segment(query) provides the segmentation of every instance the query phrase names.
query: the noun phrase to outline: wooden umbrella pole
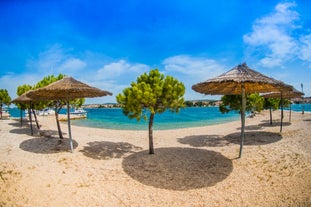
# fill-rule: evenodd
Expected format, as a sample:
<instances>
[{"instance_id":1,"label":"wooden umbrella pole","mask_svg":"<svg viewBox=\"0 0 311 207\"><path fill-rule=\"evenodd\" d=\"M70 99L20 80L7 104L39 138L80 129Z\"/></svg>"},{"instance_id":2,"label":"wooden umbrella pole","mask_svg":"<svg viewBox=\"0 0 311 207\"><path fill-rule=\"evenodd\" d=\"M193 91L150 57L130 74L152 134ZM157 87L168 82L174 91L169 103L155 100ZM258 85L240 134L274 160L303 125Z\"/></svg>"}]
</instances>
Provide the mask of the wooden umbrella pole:
<instances>
[{"instance_id":1,"label":"wooden umbrella pole","mask_svg":"<svg viewBox=\"0 0 311 207\"><path fill-rule=\"evenodd\" d=\"M280 132L282 132L283 120L284 115L283 112L283 95L281 91L281 121L280 128Z\"/></svg>"},{"instance_id":2,"label":"wooden umbrella pole","mask_svg":"<svg viewBox=\"0 0 311 207\"><path fill-rule=\"evenodd\" d=\"M21 128L22 126L23 119L22 116L22 107L20 110L20 116Z\"/></svg>"},{"instance_id":3,"label":"wooden umbrella pole","mask_svg":"<svg viewBox=\"0 0 311 207\"><path fill-rule=\"evenodd\" d=\"M28 109L30 123L31 133L32 136L33 134L32 120L31 109L31 108Z\"/></svg>"},{"instance_id":4,"label":"wooden umbrella pole","mask_svg":"<svg viewBox=\"0 0 311 207\"><path fill-rule=\"evenodd\" d=\"M290 108L289 119L289 123L291 123L291 102L290 104Z\"/></svg>"},{"instance_id":5,"label":"wooden umbrella pole","mask_svg":"<svg viewBox=\"0 0 311 207\"><path fill-rule=\"evenodd\" d=\"M245 88L244 84L242 84L242 102L241 119L241 126L242 124L241 131L241 138L240 145L239 158L241 158L242 154L243 147L245 135L245 115L246 105Z\"/></svg>"},{"instance_id":6,"label":"wooden umbrella pole","mask_svg":"<svg viewBox=\"0 0 311 207\"><path fill-rule=\"evenodd\" d=\"M67 100L67 115L68 129L69 136L70 146L71 151L73 154L73 145L71 131L70 117L70 113L69 100Z\"/></svg>"}]
</instances>

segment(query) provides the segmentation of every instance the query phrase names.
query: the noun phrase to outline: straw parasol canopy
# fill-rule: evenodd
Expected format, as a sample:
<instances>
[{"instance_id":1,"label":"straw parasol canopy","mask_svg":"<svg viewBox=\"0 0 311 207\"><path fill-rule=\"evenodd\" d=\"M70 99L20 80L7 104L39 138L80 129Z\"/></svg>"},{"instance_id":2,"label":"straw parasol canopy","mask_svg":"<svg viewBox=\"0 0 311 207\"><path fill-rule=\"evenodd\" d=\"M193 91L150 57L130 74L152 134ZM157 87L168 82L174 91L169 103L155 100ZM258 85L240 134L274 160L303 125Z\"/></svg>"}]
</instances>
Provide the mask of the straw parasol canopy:
<instances>
[{"instance_id":1,"label":"straw parasol canopy","mask_svg":"<svg viewBox=\"0 0 311 207\"><path fill-rule=\"evenodd\" d=\"M33 102L33 99L28 97L27 97L26 93L23 93L23 94L12 100L11 103L20 103L29 104Z\"/></svg>"},{"instance_id":2,"label":"straw parasol canopy","mask_svg":"<svg viewBox=\"0 0 311 207\"><path fill-rule=\"evenodd\" d=\"M303 97L302 96L305 94L301 92L294 88L293 89L292 91L288 91L282 92L282 95L281 92L274 92L263 94L262 97L267 98L282 98L280 97L288 99Z\"/></svg>"},{"instance_id":3,"label":"straw parasol canopy","mask_svg":"<svg viewBox=\"0 0 311 207\"><path fill-rule=\"evenodd\" d=\"M27 93L27 96L34 99L43 100L62 100L66 101L67 105L67 114L68 128L70 143L71 150L73 153L73 146L71 133L70 120L70 110L69 101L73 99L80 98L95 97L99 97L108 95L112 95L112 93L108 91L103 90L90 86L75 79L69 76L66 76L62 79L57 81L46 86Z\"/></svg>"},{"instance_id":4,"label":"straw parasol canopy","mask_svg":"<svg viewBox=\"0 0 311 207\"><path fill-rule=\"evenodd\" d=\"M26 92L24 93L18 97L12 100L11 103L15 103L28 104L30 105L29 116L31 132L31 135L33 135L32 119L31 112L32 110L33 112L33 113L35 117L36 124L38 129L40 129L40 126L39 126L37 118L35 112L33 110L33 103L37 102L31 98L27 97L27 93L29 92ZM22 111L21 113L21 126L22 124Z\"/></svg>"},{"instance_id":5,"label":"straw parasol canopy","mask_svg":"<svg viewBox=\"0 0 311 207\"><path fill-rule=\"evenodd\" d=\"M294 88L290 91L276 92L266 93L262 95L262 97L267 98L280 98L281 100L281 119L280 132L282 132L283 118L283 99L286 98L284 99L300 98L305 94L301 92ZM290 110L289 123L291 120L291 103L290 106ZM271 112L271 108L270 111L270 123L272 124Z\"/></svg>"},{"instance_id":6,"label":"straw parasol canopy","mask_svg":"<svg viewBox=\"0 0 311 207\"><path fill-rule=\"evenodd\" d=\"M108 95L112 95L112 93L90 86L75 79L69 76L65 76L64 78L48 85L48 86L32 91L31 91L26 95L29 97L34 99L45 100L70 100L78 98L95 97L99 97Z\"/></svg>"},{"instance_id":7,"label":"straw parasol canopy","mask_svg":"<svg viewBox=\"0 0 311 207\"><path fill-rule=\"evenodd\" d=\"M192 89L197 92L202 93L206 95L235 95L242 94L241 126L241 137L239 157L240 158L242 154L242 150L244 141L245 120L246 94L268 92L274 92L287 91L292 90L292 86L287 85L284 83L264 75L250 68L244 63L233 68L227 72L222 74L215 78L210 79L204 82L199 83L192 86Z\"/></svg>"},{"instance_id":8,"label":"straw parasol canopy","mask_svg":"<svg viewBox=\"0 0 311 207\"><path fill-rule=\"evenodd\" d=\"M224 73L215 78L210 79L206 81L193 85L192 88L195 91L208 95L234 95L241 94L243 87L247 94L255 93L276 92L292 90L292 87L282 82L269 77L249 68L245 62Z\"/></svg>"}]
</instances>

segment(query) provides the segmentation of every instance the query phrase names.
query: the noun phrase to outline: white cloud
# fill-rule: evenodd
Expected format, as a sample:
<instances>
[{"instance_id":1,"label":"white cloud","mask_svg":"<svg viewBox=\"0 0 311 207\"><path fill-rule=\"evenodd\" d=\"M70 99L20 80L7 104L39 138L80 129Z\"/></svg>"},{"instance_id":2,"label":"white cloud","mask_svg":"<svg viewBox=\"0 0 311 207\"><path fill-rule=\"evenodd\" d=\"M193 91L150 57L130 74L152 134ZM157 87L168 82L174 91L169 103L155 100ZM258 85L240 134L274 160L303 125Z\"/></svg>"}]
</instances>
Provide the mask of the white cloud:
<instances>
[{"instance_id":1,"label":"white cloud","mask_svg":"<svg viewBox=\"0 0 311 207\"><path fill-rule=\"evenodd\" d=\"M180 81L183 82L186 88L185 98L188 100L207 98L205 95L195 92L190 88L195 84L217 76L221 74L231 68L227 68L219 63L215 60L204 57L195 57L187 55L176 55L178 56L173 56L165 59L162 63L164 66L165 73L171 74ZM216 99L220 97L208 97L210 98L214 98Z\"/></svg>"},{"instance_id":2,"label":"white cloud","mask_svg":"<svg viewBox=\"0 0 311 207\"><path fill-rule=\"evenodd\" d=\"M275 8L275 12L256 20L253 26L253 31L243 36L243 40L251 48L249 56L251 57L259 54L259 61L262 66L268 67L285 66L290 61L294 60L304 61L309 65L311 62L311 33L303 33L301 29L300 20L300 14L293 9L297 4L288 2L286 3L279 3Z\"/></svg>"},{"instance_id":3,"label":"white cloud","mask_svg":"<svg viewBox=\"0 0 311 207\"><path fill-rule=\"evenodd\" d=\"M82 60L78 58L71 54L69 50L64 49L61 45L57 44L55 44L47 50L42 52L38 55L38 58L34 59L28 60L27 69L35 71L39 73L43 76L50 75L52 74L57 75L60 73L73 76L76 73L83 69L87 64Z\"/></svg>"},{"instance_id":4,"label":"white cloud","mask_svg":"<svg viewBox=\"0 0 311 207\"><path fill-rule=\"evenodd\" d=\"M303 60L307 61L311 61L311 34L304 36L300 38L301 45L300 52L300 58Z\"/></svg>"},{"instance_id":5,"label":"white cloud","mask_svg":"<svg viewBox=\"0 0 311 207\"><path fill-rule=\"evenodd\" d=\"M118 60L120 61L110 63L105 65L100 69L97 72L97 77L103 79L110 79L121 76L126 77L130 76L131 77L136 76L141 73L146 72L150 70L150 67L144 64L136 63L133 64L128 62L124 60Z\"/></svg>"},{"instance_id":6,"label":"white cloud","mask_svg":"<svg viewBox=\"0 0 311 207\"><path fill-rule=\"evenodd\" d=\"M147 72L152 68L147 65L139 63L131 63L125 60L121 59L121 60L114 61L107 63L99 69L94 71L92 74L83 77L82 76L80 80L93 86L105 90L107 90L113 93L113 96L107 96L102 98L92 99L87 100L90 103L96 103L110 102L116 102L115 97L118 94L125 88L130 86L131 82L136 81L136 78L142 74L142 73Z\"/></svg>"},{"instance_id":7,"label":"white cloud","mask_svg":"<svg viewBox=\"0 0 311 207\"><path fill-rule=\"evenodd\" d=\"M17 88L18 86L26 84L33 85L43 78L42 77L36 74L20 74L10 73L3 76L0 76L0 82L1 88L7 89L9 94L12 99L16 98L17 96L16 91L17 93Z\"/></svg>"},{"instance_id":8,"label":"white cloud","mask_svg":"<svg viewBox=\"0 0 311 207\"><path fill-rule=\"evenodd\" d=\"M207 78L211 78L223 72L225 68L214 60L203 57L196 57L185 55L179 55L167 58L163 61L165 71L170 72L175 72L189 76L196 77L195 79L200 79L203 81L202 79Z\"/></svg>"},{"instance_id":9,"label":"white cloud","mask_svg":"<svg viewBox=\"0 0 311 207\"><path fill-rule=\"evenodd\" d=\"M299 18L299 14L292 9L297 5L294 3L280 3L275 7L275 11L271 14L256 20L253 26L253 31L250 33L243 36L244 42L253 47L258 53L258 50L263 50L265 53L268 49L268 53L263 55L267 57L262 57L261 63L265 66L269 67L276 66L280 66L283 62L288 60L291 58L296 56L298 49L299 45L296 38L292 34L294 30L301 26L295 24Z\"/></svg>"},{"instance_id":10,"label":"white cloud","mask_svg":"<svg viewBox=\"0 0 311 207\"><path fill-rule=\"evenodd\" d=\"M85 68L86 64L86 63L79 59L75 58L70 58L68 59L63 61L59 66L57 70L60 73L67 74L71 74L73 73L78 72L84 68Z\"/></svg>"}]
</instances>

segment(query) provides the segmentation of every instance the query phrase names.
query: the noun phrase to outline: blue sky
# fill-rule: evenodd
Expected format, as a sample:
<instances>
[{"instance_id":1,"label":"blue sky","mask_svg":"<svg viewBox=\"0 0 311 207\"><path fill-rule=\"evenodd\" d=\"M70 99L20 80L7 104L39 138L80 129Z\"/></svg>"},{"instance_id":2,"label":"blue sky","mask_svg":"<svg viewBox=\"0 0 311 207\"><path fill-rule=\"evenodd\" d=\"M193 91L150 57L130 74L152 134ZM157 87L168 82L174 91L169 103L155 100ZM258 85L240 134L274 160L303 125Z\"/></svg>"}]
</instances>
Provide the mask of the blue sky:
<instances>
[{"instance_id":1,"label":"blue sky","mask_svg":"<svg viewBox=\"0 0 311 207\"><path fill-rule=\"evenodd\" d=\"M139 75L157 67L163 74L173 76L184 83L186 87L185 99L219 98L192 92L191 85L215 77L241 63L246 62L249 67L274 78L292 85L300 91L302 82L306 96L311 96L311 1L305 0L287 1L265 0L219 0L215 1L189 0L168 0L147 1L143 0L81 1L65 0L61 1L33 0L24 1L2 0L0 4L0 88L8 89L10 96L15 99L17 86L24 84L34 84L47 75L62 73L93 86L113 92L114 96L89 99L85 103L100 103L115 102L115 96L136 79Z\"/></svg>"}]
</instances>

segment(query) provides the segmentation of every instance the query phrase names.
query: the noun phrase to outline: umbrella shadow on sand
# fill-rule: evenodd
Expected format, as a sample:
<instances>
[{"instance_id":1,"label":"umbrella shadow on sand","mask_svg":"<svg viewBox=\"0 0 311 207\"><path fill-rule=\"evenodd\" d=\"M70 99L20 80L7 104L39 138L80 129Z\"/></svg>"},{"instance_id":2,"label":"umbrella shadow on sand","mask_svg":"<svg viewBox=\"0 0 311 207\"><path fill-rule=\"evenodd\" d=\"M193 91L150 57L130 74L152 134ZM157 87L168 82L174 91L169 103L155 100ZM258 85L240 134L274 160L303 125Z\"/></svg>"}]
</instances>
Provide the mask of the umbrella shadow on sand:
<instances>
[{"instance_id":1,"label":"umbrella shadow on sand","mask_svg":"<svg viewBox=\"0 0 311 207\"><path fill-rule=\"evenodd\" d=\"M28 121L23 120L22 124L22 126L20 121L18 122L14 122L7 124L15 127L29 127L30 125Z\"/></svg>"},{"instance_id":2,"label":"umbrella shadow on sand","mask_svg":"<svg viewBox=\"0 0 311 207\"><path fill-rule=\"evenodd\" d=\"M79 152L81 152L86 156L94 159L105 160L111 159L114 158L121 158L128 154L129 153L134 153L142 149L141 147L138 147L129 143L123 142L112 142L104 141L98 142L100 141L94 141L96 142L92 142L86 143L90 146L86 146Z\"/></svg>"},{"instance_id":3,"label":"umbrella shadow on sand","mask_svg":"<svg viewBox=\"0 0 311 207\"><path fill-rule=\"evenodd\" d=\"M249 132L245 132L245 136L244 145L264 145L273 143L281 140L282 139L282 135L279 133L268 132L260 131L253 131ZM233 133L223 137L223 139L227 140L227 141L235 144L239 144L240 142L241 136L240 138L240 133Z\"/></svg>"},{"instance_id":4,"label":"umbrella shadow on sand","mask_svg":"<svg viewBox=\"0 0 311 207\"><path fill-rule=\"evenodd\" d=\"M122 163L123 169L129 176L143 184L146 185L164 189L182 191L212 186L222 181L229 176L233 169L232 161L217 152L199 149L189 148L159 148L155 150L155 154L150 155L148 150L135 153L125 158Z\"/></svg>"},{"instance_id":5,"label":"umbrella shadow on sand","mask_svg":"<svg viewBox=\"0 0 311 207\"><path fill-rule=\"evenodd\" d=\"M201 135L187 136L183 138L178 139L178 141L182 144L187 144L194 147L223 147L228 146L232 144L239 144L240 142L241 136L240 138L240 133L233 133L225 136L215 135ZM250 132L245 132L245 137L244 144L247 145L261 145L270 144L278 141L282 139L282 136L278 133L267 132L257 131L252 131Z\"/></svg>"},{"instance_id":6,"label":"umbrella shadow on sand","mask_svg":"<svg viewBox=\"0 0 311 207\"><path fill-rule=\"evenodd\" d=\"M69 144L69 139L66 138L61 140L57 138L32 138L34 139L29 139L24 141L20 144L20 148L25 151L36 153L47 154L63 152L67 152L70 148L69 149L70 142ZM73 145L75 149L78 145L78 144L74 139L73 141Z\"/></svg>"}]
</instances>

